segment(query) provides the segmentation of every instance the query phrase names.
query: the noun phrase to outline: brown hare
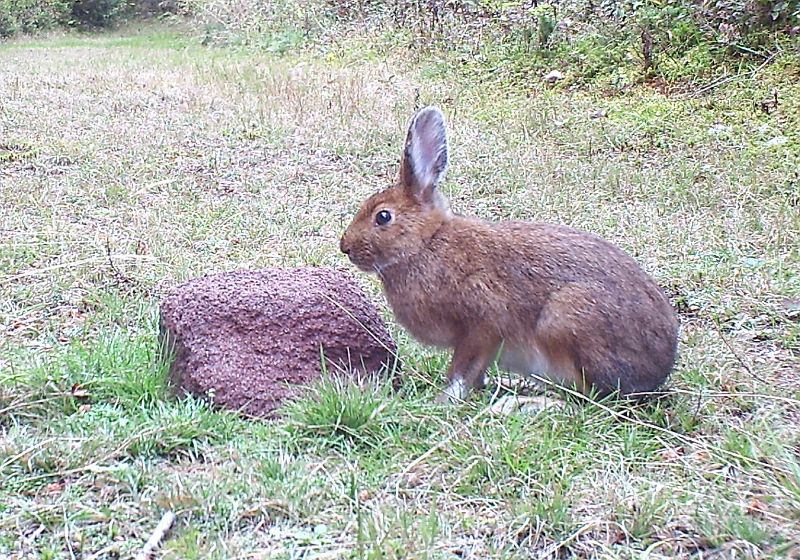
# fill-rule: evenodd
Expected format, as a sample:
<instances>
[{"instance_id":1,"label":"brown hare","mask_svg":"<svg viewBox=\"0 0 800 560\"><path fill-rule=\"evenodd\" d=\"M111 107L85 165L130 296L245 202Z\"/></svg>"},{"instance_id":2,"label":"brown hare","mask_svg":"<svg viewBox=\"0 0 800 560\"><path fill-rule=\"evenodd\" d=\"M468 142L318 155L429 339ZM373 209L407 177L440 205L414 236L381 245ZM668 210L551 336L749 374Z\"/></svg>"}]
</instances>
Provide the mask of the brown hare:
<instances>
[{"instance_id":1,"label":"brown hare","mask_svg":"<svg viewBox=\"0 0 800 560\"><path fill-rule=\"evenodd\" d=\"M399 323L423 343L454 350L448 373L449 385L438 400L464 400L472 388L483 388L485 371L497 358L499 367L516 373L539 375L587 394L635 396L654 391L666 380L675 362L678 328L677 316L662 291L628 254L600 237L564 226L516 221L494 222L454 215L439 188L448 164L448 145L444 117L438 108L426 107L417 112L410 122L396 185L367 198L341 239L340 248L360 270L378 273L389 303Z\"/></svg>"}]
</instances>

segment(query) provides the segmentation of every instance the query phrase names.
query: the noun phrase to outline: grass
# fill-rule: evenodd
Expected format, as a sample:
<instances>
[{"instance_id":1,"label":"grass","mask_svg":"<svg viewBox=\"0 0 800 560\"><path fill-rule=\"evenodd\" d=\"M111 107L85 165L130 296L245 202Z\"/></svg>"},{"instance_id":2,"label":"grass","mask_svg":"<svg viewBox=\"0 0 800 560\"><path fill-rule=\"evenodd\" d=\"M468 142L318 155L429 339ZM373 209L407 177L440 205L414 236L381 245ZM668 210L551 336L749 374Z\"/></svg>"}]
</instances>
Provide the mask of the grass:
<instances>
[{"instance_id":1,"label":"grass","mask_svg":"<svg viewBox=\"0 0 800 560\"><path fill-rule=\"evenodd\" d=\"M542 88L532 93L496 81L479 85L436 69L434 62L341 51L335 56L265 54L203 47L169 31L149 29L97 36L16 40L0 48L0 382L0 558L130 558L142 545L166 508L177 513L178 524L159 554L163 558L529 558L791 557L800 545L800 438L800 328L790 302L800 297L800 185L800 91L797 60L787 56L702 94L667 95L642 87L621 95ZM417 98L443 106L452 128L452 167L446 188L456 210L485 217L555 221L594 231L626 248L669 291L682 316L680 359L667 398L639 408L612 403L575 403L532 416L495 417L485 413L491 390L459 407L433 405L448 357L415 343L385 313L400 344L406 380L399 394L379 386L363 392L332 380L315 386L276 423L246 420L194 400L172 401L164 394L164 369L155 361L157 299L169 287L194 275L242 267L329 265L357 274L337 252L337 240L362 198L392 179L405 125ZM379 304L384 305L374 279L357 276ZM776 111L759 108L775 89L780 97Z\"/></svg>"}]
</instances>

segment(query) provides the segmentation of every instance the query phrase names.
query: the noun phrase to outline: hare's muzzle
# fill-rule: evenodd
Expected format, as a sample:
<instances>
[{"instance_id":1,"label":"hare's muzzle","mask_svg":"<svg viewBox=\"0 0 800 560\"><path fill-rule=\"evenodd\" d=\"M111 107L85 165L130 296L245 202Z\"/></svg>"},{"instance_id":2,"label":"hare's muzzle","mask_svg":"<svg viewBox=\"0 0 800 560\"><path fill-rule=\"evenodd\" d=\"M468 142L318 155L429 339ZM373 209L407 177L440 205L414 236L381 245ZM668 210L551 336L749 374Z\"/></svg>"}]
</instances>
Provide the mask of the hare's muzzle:
<instances>
[{"instance_id":1,"label":"hare's muzzle","mask_svg":"<svg viewBox=\"0 0 800 560\"><path fill-rule=\"evenodd\" d=\"M349 255L351 248L350 244L346 241L345 237L343 236L340 240L340 251L346 255L350 256Z\"/></svg>"},{"instance_id":2,"label":"hare's muzzle","mask_svg":"<svg viewBox=\"0 0 800 560\"><path fill-rule=\"evenodd\" d=\"M372 271L372 265L370 264L367 266L364 261L364 255L359 250L357 244L353 243L347 235L344 235L340 241L340 250L347 256L351 263L360 269L366 271Z\"/></svg>"}]
</instances>

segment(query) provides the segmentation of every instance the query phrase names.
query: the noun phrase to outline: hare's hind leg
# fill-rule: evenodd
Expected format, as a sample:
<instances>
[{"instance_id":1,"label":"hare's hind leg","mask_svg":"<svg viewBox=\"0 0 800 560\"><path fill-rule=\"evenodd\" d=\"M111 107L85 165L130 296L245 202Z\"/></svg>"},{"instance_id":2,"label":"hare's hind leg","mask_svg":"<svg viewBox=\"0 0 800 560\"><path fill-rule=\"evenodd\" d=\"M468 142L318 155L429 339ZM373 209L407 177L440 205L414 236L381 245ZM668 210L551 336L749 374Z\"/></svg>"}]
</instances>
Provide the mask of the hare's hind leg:
<instances>
[{"instance_id":1,"label":"hare's hind leg","mask_svg":"<svg viewBox=\"0 0 800 560\"><path fill-rule=\"evenodd\" d=\"M448 372L448 386L436 401L442 403L463 401L468 396L472 389L483 386L486 370L495 357L500 344L499 337L490 336L480 333L476 333L459 340L454 350L453 357Z\"/></svg>"},{"instance_id":2,"label":"hare's hind leg","mask_svg":"<svg viewBox=\"0 0 800 560\"><path fill-rule=\"evenodd\" d=\"M604 295L591 285L571 284L554 293L542 311L533 334L538 347L547 358L549 367L544 376L567 387L572 387L585 395L599 388L596 385L598 371L608 366L609 354L610 321L614 316L614 312L604 300Z\"/></svg>"}]
</instances>

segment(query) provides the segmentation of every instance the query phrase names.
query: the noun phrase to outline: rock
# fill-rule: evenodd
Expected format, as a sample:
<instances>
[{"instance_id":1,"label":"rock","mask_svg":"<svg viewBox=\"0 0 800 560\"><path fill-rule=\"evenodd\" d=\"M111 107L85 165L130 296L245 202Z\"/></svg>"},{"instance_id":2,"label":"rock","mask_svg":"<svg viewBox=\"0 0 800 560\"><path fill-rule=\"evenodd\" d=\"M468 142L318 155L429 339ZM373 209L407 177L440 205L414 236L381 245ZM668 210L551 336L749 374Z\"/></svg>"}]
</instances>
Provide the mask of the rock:
<instances>
[{"instance_id":1,"label":"rock","mask_svg":"<svg viewBox=\"0 0 800 560\"><path fill-rule=\"evenodd\" d=\"M607 116L607 111L604 109L598 109L594 111L592 111L588 116L592 119L597 119L606 118Z\"/></svg>"},{"instance_id":2,"label":"rock","mask_svg":"<svg viewBox=\"0 0 800 560\"><path fill-rule=\"evenodd\" d=\"M787 298L781 302L781 308L787 318L791 320L800 320L800 298Z\"/></svg>"},{"instance_id":3,"label":"rock","mask_svg":"<svg viewBox=\"0 0 800 560\"><path fill-rule=\"evenodd\" d=\"M544 81L552 84L563 79L564 77L563 73L557 70L552 70L543 77Z\"/></svg>"},{"instance_id":4,"label":"rock","mask_svg":"<svg viewBox=\"0 0 800 560\"><path fill-rule=\"evenodd\" d=\"M525 396L509 395L500 398L489 407L487 412L491 415L500 415L504 416L511 415L515 413L533 415L549 409L563 409L566 404L565 402L545 396Z\"/></svg>"},{"instance_id":5,"label":"rock","mask_svg":"<svg viewBox=\"0 0 800 560\"><path fill-rule=\"evenodd\" d=\"M325 356L327 371L358 376L372 375L393 367L396 347L377 310L349 275L329 268L306 267L294 269L273 268L222 273L193 279L173 289L162 301L160 321L161 346L164 357L172 360L169 372L170 386L176 394L190 394L211 399L215 404L250 415L270 417L284 401L297 395L304 385L322 376L322 352Z\"/></svg>"}]
</instances>

